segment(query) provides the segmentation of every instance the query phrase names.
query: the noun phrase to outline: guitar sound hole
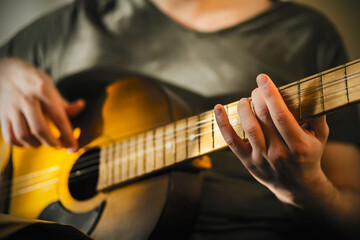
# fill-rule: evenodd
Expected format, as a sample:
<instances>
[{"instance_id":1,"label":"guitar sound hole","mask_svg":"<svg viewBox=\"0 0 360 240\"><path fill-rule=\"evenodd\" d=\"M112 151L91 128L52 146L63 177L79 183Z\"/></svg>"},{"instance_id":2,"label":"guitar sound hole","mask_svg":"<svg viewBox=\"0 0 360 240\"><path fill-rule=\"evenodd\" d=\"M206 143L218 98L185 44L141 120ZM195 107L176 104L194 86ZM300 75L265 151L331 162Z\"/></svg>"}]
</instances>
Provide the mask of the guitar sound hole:
<instances>
[{"instance_id":1,"label":"guitar sound hole","mask_svg":"<svg viewBox=\"0 0 360 240\"><path fill-rule=\"evenodd\" d=\"M99 152L100 152L99 148L95 148L88 151L81 155L74 165L70 173L68 184L69 190L73 198L80 200L84 200L88 199L92 197L97 193L96 188L97 183L98 179L99 161Z\"/></svg>"}]
</instances>

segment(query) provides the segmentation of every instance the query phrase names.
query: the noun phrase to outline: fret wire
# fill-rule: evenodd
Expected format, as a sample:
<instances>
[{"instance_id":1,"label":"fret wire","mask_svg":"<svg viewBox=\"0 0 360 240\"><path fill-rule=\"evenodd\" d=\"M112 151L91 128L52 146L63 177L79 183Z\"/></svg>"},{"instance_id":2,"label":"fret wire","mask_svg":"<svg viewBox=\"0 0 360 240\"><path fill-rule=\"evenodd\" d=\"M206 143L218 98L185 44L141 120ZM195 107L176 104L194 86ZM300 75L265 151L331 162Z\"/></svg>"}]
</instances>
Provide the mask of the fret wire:
<instances>
[{"instance_id":1,"label":"fret wire","mask_svg":"<svg viewBox=\"0 0 360 240\"><path fill-rule=\"evenodd\" d=\"M139 149L138 148L139 144L138 146L139 135L136 135L135 138L135 163L134 170L135 176L137 176L138 170L138 164L139 158L138 153Z\"/></svg>"},{"instance_id":2,"label":"fret wire","mask_svg":"<svg viewBox=\"0 0 360 240\"><path fill-rule=\"evenodd\" d=\"M122 141L121 144L121 150L120 154L121 158L119 159L121 159L120 163L121 167L120 176L120 180L123 181L125 177L126 168L125 163L126 165L126 160L125 162L126 157L124 151L126 151L125 147L124 144L125 146L125 141Z\"/></svg>"},{"instance_id":3,"label":"fret wire","mask_svg":"<svg viewBox=\"0 0 360 240\"><path fill-rule=\"evenodd\" d=\"M111 158L112 166L112 182L115 183L116 181L115 172L116 174L115 170L116 162L112 160L114 160L116 159L116 145L115 143L111 144L114 146L112 147L114 150L112 154L112 159Z\"/></svg>"},{"instance_id":4,"label":"fret wire","mask_svg":"<svg viewBox=\"0 0 360 240\"><path fill-rule=\"evenodd\" d=\"M103 188L105 184L104 183L105 181L104 180L105 174L106 176L105 169L104 158L105 152L105 148L101 148L100 151L99 158L100 156L99 163L99 176L100 174L99 180L100 178L98 186L99 188Z\"/></svg>"},{"instance_id":5,"label":"fret wire","mask_svg":"<svg viewBox=\"0 0 360 240\"><path fill-rule=\"evenodd\" d=\"M214 111L211 111L211 122L212 136L212 149L215 149L215 145L214 134L214 116L215 118L214 113Z\"/></svg>"},{"instance_id":6,"label":"fret wire","mask_svg":"<svg viewBox=\"0 0 360 240\"><path fill-rule=\"evenodd\" d=\"M302 109L301 94L301 87L299 82L298 87L298 97L299 105L298 103L299 109L299 118L301 122L302 120Z\"/></svg>"},{"instance_id":7,"label":"fret wire","mask_svg":"<svg viewBox=\"0 0 360 240\"><path fill-rule=\"evenodd\" d=\"M186 140L185 144L186 158L187 159L189 158L188 155L189 157L188 152L188 136L189 138L188 131L188 118L186 118L185 123L186 121L185 132L185 137L186 135L185 142Z\"/></svg>"},{"instance_id":8,"label":"fret wire","mask_svg":"<svg viewBox=\"0 0 360 240\"><path fill-rule=\"evenodd\" d=\"M163 142L162 146L163 154L163 166L166 166L165 151L165 131L166 133L165 128L165 126L163 126L163 133L162 138Z\"/></svg>"},{"instance_id":9,"label":"fret wire","mask_svg":"<svg viewBox=\"0 0 360 240\"><path fill-rule=\"evenodd\" d=\"M131 160L130 155L130 151L131 145L130 147L131 142L129 138L128 144L127 155L127 179L131 178L130 177L130 162Z\"/></svg>"},{"instance_id":10,"label":"fret wire","mask_svg":"<svg viewBox=\"0 0 360 240\"><path fill-rule=\"evenodd\" d=\"M108 174L109 176L108 171L109 169L107 168L108 164L108 158L107 160L108 152L108 146L105 147L106 151L105 149L104 164L105 173L104 180L104 184L106 188L108 185Z\"/></svg>"},{"instance_id":11,"label":"fret wire","mask_svg":"<svg viewBox=\"0 0 360 240\"><path fill-rule=\"evenodd\" d=\"M109 145L108 158L108 162L107 160L108 166L108 185L109 187L112 183L113 179L113 163L112 158L114 150L113 152L112 150L113 144L111 144Z\"/></svg>"},{"instance_id":12,"label":"fret wire","mask_svg":"<svg viewBox=\"0 0 360 240\"><path fill-rule=\"evenodd\" d=\"M153 129L153 140L152 138L153 144L153 168L151 169L156 169L156 141L155 143L156 139L155 141L156 135L156 131L157 130Z\"/></svg>"},{"instance_id":13,"label":"fret wire","mask_svg":"<svg viewBox=\"0 0 360 240\"><path fill-rule=\"evenodd\" d=\"M113 144L110 144L108 147L109 151L108 149L108 158L107 162L108 166L108 186L112 185L113 177L113 166L112 168L113 164L112 157L114 151L112 150L113 148Z\"/></svg>"},{"instance_id":14,"label":"fret wire","mask_svg":"<svg viewBox=\"0 0 360 240\"><path fill-rule=\"evenodd\" d=\"M201 127L199 121L200 123L200 115L197 115L198 123L198 132L199 136L197 140L198 140L198 149L199 155L201 153L201 149L200 140Z\"/></svg>"},{"instance_id":15,"label":"fret wire","mask_svg":"<svg viewBox=\"0 0 360 240\"><path fill-rule=\"evenodd\" d=\"M322 112L326 111L325 110L324 99L323 88L323 84L322 77L320 74L319 78L320 77L319 79L320 83L320 93L321 97L320 99L322 106L321 104Z\"/></svg>"},{"instance_id":16,"label":"fret wire","mask_svg":"<svg viewBox=\"0 0 360 240\"><path fill-rule=\"evenodd\" d=\"M348 83L347 68L347 64L344 64L344 76L345 80L346 92L347 103L349 103L349 96L348 87Z\"/></svg>"},{"instance_id":17,"label":"fret wire","mask_svg":"<svg viewBox=\"0 0 360 240\"><path fill-rule=\"evenodd\" d=\"M146 173L147 155L146 152L147 147L146 149L146 141L144 141L143 146L143 173ZM144 140L146 140L146 133L144 133Z\"/></svg>"},{"instance_id":18,"label":"fret wire","mask_svg":"<svg viewBox=\"0 0 360 240\"><path fill-rule=\"evenodd\" d=\"M176 121L172 124L174 125L173 129L174 145L174 152L173 150L174 157L174 161L176 164L177 160L176 157L177 147L176 140L177 142L176 138L177 140L176 135Z\"/></svg>"},{"instance_id":19,"label":"fret wire","mask_svg":"<svg viewBox=\"0 0 360 240\"><path fill-rule=\"evenodd\" d=\"M117 180L118 178L121 183L122 166L122 161L119 161L123 158L121 157L122 149L122 143L120 142L117 143L118 149L118 154L119 152L118 157L119 157L118 162L119 162L118 167L118 173L120 173L120 176L117 177Z\"/></svg>"}]
</instances>

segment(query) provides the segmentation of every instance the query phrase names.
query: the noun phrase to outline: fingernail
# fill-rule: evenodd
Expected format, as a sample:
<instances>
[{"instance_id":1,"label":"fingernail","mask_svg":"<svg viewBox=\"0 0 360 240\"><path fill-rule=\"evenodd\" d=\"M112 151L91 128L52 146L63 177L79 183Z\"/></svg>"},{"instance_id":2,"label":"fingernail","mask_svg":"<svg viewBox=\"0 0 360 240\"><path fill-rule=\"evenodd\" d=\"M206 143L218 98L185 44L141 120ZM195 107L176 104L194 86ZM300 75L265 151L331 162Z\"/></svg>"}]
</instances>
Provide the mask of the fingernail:
<instances>
[{"instance_id":1,"label":"fingernail","mask_svg":"<svg viewBox=\"0 0 360 240\"><path fill-rule=\"evenodd\" d=\"M215 115L221 115L222 112L220 108L220 105L216 105L214 108L214 111Z\"/></svg>"},{"instance_id":2,"label":"fingernail","mask_svg":"<svg viewBox=\"0 0 360 240\"><path fill-rule=\"evenodd\" d=\"M257 79L257 83L259 87L264 87L267 83L267 79L263 74L259 74L261 75L258 75L256 81Z\"/></svg>"},{"instance_id":3,"label":"fingernail","mask_svg":"<svg viewBox=\"0 0 360 240\"><path fill-rule=\"evenodd\" d=\"M69 154L74 153L76 151L74 149L70 148L68 148L67 151Z\"/></svg>"},{"instance_id":4,"label":"fingernail","mask_svg":"<svg viewBox=\"0 0 360 240\"><path fill-rule=\"evenodd\" d=\"M76 147L70 147L72 148L67 148L68 153L73 153L77 151L79 149Z\"/></svg>"}]
</instances>

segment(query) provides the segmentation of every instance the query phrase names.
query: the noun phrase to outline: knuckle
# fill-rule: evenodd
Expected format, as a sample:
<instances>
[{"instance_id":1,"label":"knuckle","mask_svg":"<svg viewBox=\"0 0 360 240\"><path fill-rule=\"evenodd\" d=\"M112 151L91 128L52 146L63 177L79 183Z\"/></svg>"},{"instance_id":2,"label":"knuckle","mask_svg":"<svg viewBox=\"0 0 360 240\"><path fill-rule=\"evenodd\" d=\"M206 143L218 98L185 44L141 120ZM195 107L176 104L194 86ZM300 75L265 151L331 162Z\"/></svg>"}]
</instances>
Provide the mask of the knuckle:
<instances>
[{"instance_id":1,"label":"knuckle","mask_svg":"<svg viewBox=\"0 0 360 240\"><path fill-rule=\"evenodd\" d=\"M227 126L228 126L226 122L222 120L218 120L217 125L218 123L219 128L222 129L227 128Z\"/></svg>"},{"instance_id":2,"label":"knuckle","mask_svg":"<svg viewBox=\"0 0 360 240\"><path fill-rule=\"evenodd\" d=\"M23 95L21 96L20 97L19 102L21 102L21 105L26 108L32 108L34 104L35 100L35 97L31 95Z\"/></svg>"},{"instance_id":3,"label":"knuckle","mask_svg":"<svg viewBox=\"0 0 360 240\"><path fill-rule=\"evenodd\" d=\"M256 88L253 90L252 90L251 94L251 98L254 99L257 97L258 92L256 92L260 89Z\"/></svg>"},{"instance_id":4,"label":"knuckle","mask_svg":"<svg viewBox=\"0 0 360 240\"><path fill-rule=\"evenodd\" d=\"M324 127L324 131L326 138L328 137L330 132L330 129L327 123L326 125L325 123Z\"/></svg>"},{"instance_id":5,"label":"knuckle","mask_svg":"<svg viewBox=\"0 0 360 240\"><path fill-rule=\"evenodd\" d=\"M30 141L31 137L30 133L28 132L23 132L19 133L18 139L22 140L22 141L26 142Z\"/></svg>"},{"instance_id":6,"label":"knuckle","mask_svg":"<svg viewBox=\"0 0 360 240\"><path fill-rule=\"evenodd\" d=\"M235 139L232 137L228 137L224 139L226 143L227 143L230 148L233 148L237 146Z\"/></svg>"},{"instance_id":7,"label":"knuckle","mask_svg":"<svg viewBox=\"0 0 360 240\"><path fill-rule=\"evenodd\" d=\"M264 109L260 109L256 111L256 116L261 120L265 122L271 121L271 117L268 109L266 108L262 108Z\"/></svg>"},{"instance_id":8,"label":"knuckle","mask_svg":"<svg viewBox=\"0 0 360 240\"><path fill-rule=\"evenodd\" d=\"M4 135L3 138L4 138L4 142L8 145L11 145L12 143L12 142L9 137L8 137Z\"/></svg>"},{"instance_id":9,"label":"knuckle","mask_svg":"<svg viewBox=\"0 0 360 240\"><path fill-rule=\"evenodd\" d=\"M32 82L34 94L38 95L47 96L49 93L49 85L47 80L43 75L42 73L37 70L34 71L36 71L33 76L32 79L33 80Z\"/></svg>"},{"instance_id":10,"label":"knuckle","mask_svg":"<svg viewBox=\"0 0 360 240\"><path fill-rule=\"evenodd\" d=\"M11 137L10 135L10 143L8 144L12 144L18 146L22 146L13 134Z\"/></svg>"},{"instance_id":11,"label":"knuckle","mask_svg":"<svg viewBox=\"0 0 360 240\"><path fill-rule=\"evenodd\" d=\"M39 95L43 96L47 96L48 94L48 89L49 91L47 84L43 81L39 81L38 83L37 81L36 87L36 91Z\"/></svg>"},{"instance_id":12,"label":"knuckle","mask_svg":"<svg viewBox=\"0 0 360 240\"><path fill-rule=\"evenodd\" d=\"M253 138L257 136L258 129L257 128L255 125L252 125L248 126L244 129L247 136L251 138Z\"/></svg>"},{"instance_id":13,"label":"knuckle","mask_svg":"<svg viewBox=\"0 0 360 240\"><path fill-rule=\"evenodd\" d=\"M239 109L244 108L249 104L249 100L245 98L241 98L238 103L237 109L239 113Z\"/></svg>"},{"instance_id":14,"label":"knuckle","mask_svg":"<svg viewBox=\"0 0 360 240\"><path fill-rule=\"evenodd\" d=\"M275 120L278 124L282 125L287 123L287 119L288 119L287 113L283 112L279 112L275 114L273 118L274 118L274 122Z\"/></svg>"},{"instance_id":15,"label":"knuckle","mask_svg":"<svg viewBox=\"0 0 360 240\"><path fill-rule=\"evenodd\" d=\"M269 160L273 162L279 161L281 162L285 161L288 157L288 152L282 147L277 146L270 149L269 150Z\"/></svg>"},{"instance_id":16,"label":"knuckle","mask_svg":"<svg viewBox=\"0 0 360 240\"><path fill-rule=\"evenodd\" d=\"M300 144L295 145L291 151L294 156L300 159L300 158L304 157L305 157L305 159L308 154L308 149L309 149L307 145L303 143L298 143Z\"/></svg>"},{"instance_id":17,"label":"knuckle","mask_svg":"<svg viewBox=\"0 0 360 240\"><path fill-rule=\"evenodd\" d=\"M33 131L34 131L34 135L37 137L44 138L47 136L47 131L45 127L43 126L38 126L36 127L35 127Z\"/></svg>"}]
</instances>

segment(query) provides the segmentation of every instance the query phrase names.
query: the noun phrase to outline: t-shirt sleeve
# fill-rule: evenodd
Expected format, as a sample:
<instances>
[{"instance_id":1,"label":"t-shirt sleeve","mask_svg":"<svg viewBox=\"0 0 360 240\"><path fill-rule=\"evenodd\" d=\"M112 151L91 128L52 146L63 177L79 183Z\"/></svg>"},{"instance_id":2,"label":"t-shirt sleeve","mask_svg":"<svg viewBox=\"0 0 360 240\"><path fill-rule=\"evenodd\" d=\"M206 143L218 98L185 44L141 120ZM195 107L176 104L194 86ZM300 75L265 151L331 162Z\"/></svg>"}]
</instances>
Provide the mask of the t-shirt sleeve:
<instances>
[{"instance_id":1,"label":"t-shirt sleeve","mask_svg":"<svg viewBox=\"0 0 360 240\"><path fill-rule=\"evenodd\" d=\"M73 26L76 19L80 2L78 1L71 5L67 5L51 13L40 18L22 30L0 48L0 58L9 57L17 57L33 64L51 75L51 73L56 66L57 61L61 56L62 51L70 37L73 30Z\"/></svg>"}]
</instances>

